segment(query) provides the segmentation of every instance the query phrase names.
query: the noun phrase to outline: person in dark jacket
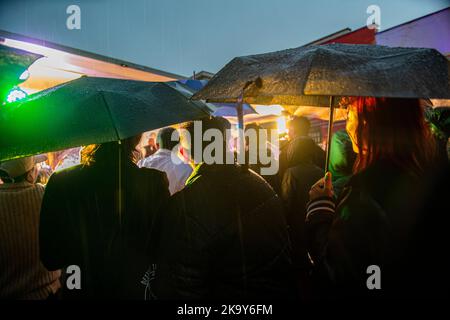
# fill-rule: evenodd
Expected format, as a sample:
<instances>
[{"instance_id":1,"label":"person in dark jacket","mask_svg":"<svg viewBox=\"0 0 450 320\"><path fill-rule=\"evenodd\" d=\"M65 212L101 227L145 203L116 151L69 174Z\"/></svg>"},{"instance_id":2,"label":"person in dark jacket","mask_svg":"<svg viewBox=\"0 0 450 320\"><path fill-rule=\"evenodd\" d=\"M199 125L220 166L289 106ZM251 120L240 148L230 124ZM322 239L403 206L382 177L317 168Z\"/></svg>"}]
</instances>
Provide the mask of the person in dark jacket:
<instances>
[{"instance_id":1,"label":"person in dark jacket","mask_svg":"<svg viewBox=\"0 0 450 320\"><path fill-rule=\"evenodd\" d=\"M360 97L350 99L347 128L354 150L358 155L355 172L337 202L333 202L333 191L330 174L316 183L310 191L311 201L308 205L307 222L309 246L309 252L315 264L315 274L317 293L321 296L347 298L414 298L438 296L445 290L445 272L436 275L436 271L443 271L446 258L441 258L446 246L445 234L439 225L449 220L446 212L429 212L425 209L430 207L430 190L433 196L435 183L432 178L436 176L432 169L437 160L434 141L424 119L419 100L413 99Z\"/></svg>"},{"instance_id":2,"label":"person in dark jacket","mask_svg":"<svg viewBox=\"0 0 450 320\"><path fill-rule=\"evenodd\" d=\"M317 167L313 162L315 146L314 142L310 139L304 139L298 138L295 142L290 144L287 150L287 159L289 168L285 171L281 188L281 196L285 203L287 221L289 226L289 231L293 249L293 259L298 277L298 290L301 297L307 299L309 298L308 290L307 275L311 266L307 253L305 227L306 205L309 200L309 191L313 184L323 176L324 172L322 168Z\"/></svg>"},{"instance_id":3,"label":"person in dark jacket","mask_svg":"<svg viewBox=\"0 0 450 320\"><path fill-rule=\"evenodd\" d=\"M334 133L332 139L331 144L329 166L328 170L330 171L332 177L332 181L335 198L338 198L342 191L352 175L353 167L356 158L356 154L353 150L351 140L348 134L345 130L341 130Z\"/></svg>"},{"instance_id":4,"label":"person in dark jacket","mask_svg":"<svg viewBox=\"0 0 450 320\"><path fill-rule=\"evenodd\" d=\"M325 168L325 159L326 155L324 150L319 146L315 143L311 137L309 137L310 125L311 127L310 121L305 117L300 117L294 116L288 123L288 133L289 141L284 146L280 146L279 167L279 171L278 178L280 182L279 185L281 186L285 171L289 168L288 153L291 145L295 145L297 140L301 139L304 140L309 140L313 143L312 158L312 163L316 166L320 168ZM276 189L276 192L280 193L282 189Z\"/></svg>"},{"instance_id":5,"label":"person in dark jacket","mask_svg":"<svg viewBox=\"0 0 450 320\"><path fill-rule=\"evenodd\" d=\"M152 245L156 243L158 214L169 198L168 183L165 173L152 169L138 168L132 160L136 145L140 142L140 135L129 139L122 140L120 144L113 142L90 146L82 151L82 164L59 172L52 175L47 185L41 210L40 231L40 254L43 264L50 270L62 269L72 265L79 266L81 273L81 289L68 290L64 282L63 299L123 298L144 299L145 288L140 282L145 271L154 260L154 252Z\"/></svg>"},{"instance_id":6,"label":"person in dark jacket","mask_svg":"<svg viewBox=\"0 0 450 320\"><path fill-rule=\"evenodd\" d=\"M194 123L189 123L181 133L183 150L183 154L191 154L190 159L195 168L184 189L171 197L168 209L163 216L159 254L155 279L151 286L151 290L158 299L201 299L205 300L232 299L283 299L290 296L291 255L289 239L281 201L263 178L253 172L233 163L227 164L213 163L207 165L207 160L196 157L196 149L206 155L209 142L197 143L196 139L203 137L203 133L211 129L222 133L223 138L229 123L225 119L213 118L200 121L203 129L196 131ZM228 154L226 142L216 140L218 147L214 152ZM188 132L192 139L187 138Z\"/></svg>"}]
</instances>

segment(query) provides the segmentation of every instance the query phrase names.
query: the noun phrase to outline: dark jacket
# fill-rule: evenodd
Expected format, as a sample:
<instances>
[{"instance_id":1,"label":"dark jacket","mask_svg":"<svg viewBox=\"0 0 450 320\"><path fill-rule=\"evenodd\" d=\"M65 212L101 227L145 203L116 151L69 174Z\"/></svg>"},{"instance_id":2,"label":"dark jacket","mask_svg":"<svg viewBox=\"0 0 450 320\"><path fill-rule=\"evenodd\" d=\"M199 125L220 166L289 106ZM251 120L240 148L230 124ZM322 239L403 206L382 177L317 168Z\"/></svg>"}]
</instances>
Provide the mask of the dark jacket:
<instances>
[{"instance_id":1,"label":"dark jacket","mask_svg":"<svg viewBox=\"0 0 450 320\"><path fill-rule=\"evenodd\" d=\"M41 260L50 271L73 265L79 266L81 270L81 290L65 290L62 298L144 298L144 288L140 283L142 277L152 260L153 249L148 249L147 244L156 243L155 227L161 207L166 204L169 195L167 178L164 173L153 169L139 168L130 162L122 165L121 170L112 164L95 163L89 166L81 165L61 171L52 175L46 187L41 212L40 235L40 248ZM121 173L121 187L119 187L119 173Z\"/></svg>"},{"instance_id":2,"label":"dark jacket","mask_svg":"<svg viewBox=\"0 0 450 320\"><path fill-rule=\"evenodd\" d=\"M280 147L279 164L279 169L278 178L280 182L279 184L280 188L274 190L278 193L282 192L281 191L281 187L284 174L288 168L293 166L292 160L289 155L294 149L298 149L302 150L300 146L306 143L311 145L308 157L312 160L312 164L313 164L321 169L325 167L325 161L326 155L324 150L320 147L309 137L305 137L301 136L296 138ZM300 151L297 155L302 156Z\"/></svg>"},{"instance_id":3,"label":"dark jacket","mask_svg":"<svg viewBox=\"0 0 450 320\"><path fill-rule=\"evenodd\" d=\"M324 171L313 163L316 144L311 139L299 139L297 143L290 146L287 153L288 168L284 174L281 187L281 196L284 202L286 211L286 215L293 247L293 258L296 266L304 269L308 267L305 232L304 228L306 215L306 205L309 200L309 192L311 187L324 175Z\"/></svg>"},{"instance_id":4,"label":"dark jacket","mask_svg":"<svg viewBox=\"0 0 450 320\"><path fill-rule=\"evenodd\" d=\"M267 183L258 175L237 165L212 165L200 164L188 180L184 189L171 197L169 207L163 216L162 233L156 276L152 289L159 299L211 299L286 298L289 294L291 264L289 239L281 201Z\"/></svg>"},{"instance_id":5,"label":"dark jacket","mask_svg":"<svg viewBox=\"0 0 450 320\"><path fill-rule=\"evenodd\" d=\"M280 180L278 176L278 172L272 175L263 175L262 173L262 169L265 168L269 168L269 167L274 164L262 164L260 160L259 159L259 155L257 155L257 159L258 159L257 163L250 163L248 166L248 168L256 173L262 177L275 191L280 190ZM246 163L249 163L249 152L247 150L246 153ZM270 157L272 152L271 149L267 149L266 154ZM272 161L277 161L279 160L272 159Z\"/></svg>"},{"instance_id":6,"label":"dark jacket","mask_svg":"<svg viewBox=\"0 0 450 320\"><path fill-rule=\"evenodd\" d=\"M315 278L319 296L367 298L406 298L431 297L443 293L446 274L447 258L443 255L446 245L445 235L448 224L448 205L442 196L444 190L448 190L447 182L437 175L441 180L430 179L437 176L430 172L425 176L417 177L387 162L381 162L352 177L337 203L336 208L332 199L318 199L308 204L307 224L309 243L309 252L316 264ZM368 267L372 265L378 266L381 271L381 290L368 290L367 283L369 276ZM437 210L439 202L447 207L444 211Z\"/></svg>"}]
</instances>

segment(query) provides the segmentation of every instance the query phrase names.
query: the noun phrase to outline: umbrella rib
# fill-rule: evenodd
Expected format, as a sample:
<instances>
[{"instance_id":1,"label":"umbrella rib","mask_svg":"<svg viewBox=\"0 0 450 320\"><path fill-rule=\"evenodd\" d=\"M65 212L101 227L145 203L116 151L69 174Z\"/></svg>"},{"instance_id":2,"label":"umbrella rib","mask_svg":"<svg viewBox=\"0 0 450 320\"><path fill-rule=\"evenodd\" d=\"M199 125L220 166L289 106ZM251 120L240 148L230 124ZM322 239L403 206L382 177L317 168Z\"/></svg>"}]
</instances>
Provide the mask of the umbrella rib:
<instances>
[{"instance_id":1,"label":"umbrella rib","mask_svg":"<svg viewBox=\"0 0 450 320\"><path fill-rule=\"evenodd\" d=\"M317 55L315 54L314 53L311 57L310 63L308 63L308 67L307 76L305 77L305 81L302 85L302 90L301 94L305 96L308 96L305 93L306 84L308 83L311 73L314 61L316 60ZM330 95L325 95L328 96Z\"/></svg>"},{"instance_id":2,"label":"umbrella rib","mask_svg":"<svg viewBox=\"0 0 450 320\"><path fill-rule=\"evenodd\" d=\"M120 140L120 137L114 121L113 118L112 113L109 107L109 106L106 101L103 91L99 91L100 94L104 103L105 107L107 111L113 127L117 137L117 140Z\"/></svg>"}]
</instances>

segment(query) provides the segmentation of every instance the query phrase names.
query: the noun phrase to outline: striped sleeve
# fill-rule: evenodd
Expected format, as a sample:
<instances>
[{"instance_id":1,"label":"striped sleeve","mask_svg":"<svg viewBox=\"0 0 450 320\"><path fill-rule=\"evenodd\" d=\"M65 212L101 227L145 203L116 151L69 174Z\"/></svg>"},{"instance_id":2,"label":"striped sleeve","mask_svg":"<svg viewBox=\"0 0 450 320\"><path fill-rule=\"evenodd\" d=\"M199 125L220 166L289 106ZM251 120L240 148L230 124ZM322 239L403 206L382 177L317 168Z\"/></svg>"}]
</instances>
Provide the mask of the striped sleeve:
<instances>
[{"instance_id":1,"label":"striped sleeve","mask_svg":"<svg viewBox=\"0 0 450 320\"><path fill-rule=\"evenodd\" d=\"M46 299L51 292L55 293L60 287L59 277L60 271L50 272L45 269L40 261L39 252L39 215L44 189L42 185L25 182L6 184L0 187L0 299Z\"/></svg>"},{"instance_id":2,"label":"striped sleeve","mask_svg":"<svg viewBox=\"0 0 450 320\"><path fill-rule=\"evenodd\" d=\"M307 211L306 220L307 222L320 217L322 219L329 219L334 217L335 209L335 204L332 198L326 197L322 197L311 201L307 205Z\"/></svg>"}]
</instances>

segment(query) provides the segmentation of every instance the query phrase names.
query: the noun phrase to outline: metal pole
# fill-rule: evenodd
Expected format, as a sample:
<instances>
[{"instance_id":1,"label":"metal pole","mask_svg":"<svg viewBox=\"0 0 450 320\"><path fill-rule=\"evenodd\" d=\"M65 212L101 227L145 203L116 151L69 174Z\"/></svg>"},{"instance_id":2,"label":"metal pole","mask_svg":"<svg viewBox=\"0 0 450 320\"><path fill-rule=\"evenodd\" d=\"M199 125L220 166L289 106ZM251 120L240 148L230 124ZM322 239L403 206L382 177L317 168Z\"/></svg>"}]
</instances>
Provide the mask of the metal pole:
<instances>
[{"instance_id":1,"label":"metal pole","mask_svg":"<svg viewBox=\"0 0 450 320\"><path fill-rule=\"evenodd\" d=\"M329 120L328 125L328 133L326 149L326 156L325 173L328 171L330 154L331 148L331 143L332 133L334 114L334 97L330 96L329 104L330 110Z\"/></svg>"},{"instance_id":2,"label":"metal pole","mask_svg":"<svg viewBox=\"0 0 450 320\"><path fill-rule=\"evenodd\" d=\"M244 88L239 98L238 99L236 108L237 112L238 124L238 151L241 155L245 155L245 150L244 127L243 106L243 102ZM244 164L246 164L247 163L245 159Z\"/></svg>"},{"instance_id":3,"label":"metal pole","mask_svg":"<svg viewBox=\"0 0 450 320\"><path fill-rule=\"evenodd\" d=\"M244 159L243 165L246 166L248 165L247 159L245 159L245 141L244 137L245 137L244 133L245 128L244 123L244 114L243 110L244 96L245 91L250 85L254 84L259 89L262 85L262 80L258 77L255 81L251 80L252 81L247 81L242 89L241 93L237 100L237 103L236 107L238 120L238 150L240 154Z\"/></svg>"},{"instance_id":4,"label":"metal pole","mask_svg":"<svg viewBox=\"0 0 450 320\"><path fill-rule=\"evenodd\" d=\"M121 160L122 152L122 148L123 146L121 140L118 140L118 158L119 156L118 163L118 168L119 172L118 179L118 189L119 187L118 194L118 204L119 222L119 226L121 229L122 225L122 205L123 201L122 196L123 198L122 181L122 158Z\"/></svg>"}]
</instances>

